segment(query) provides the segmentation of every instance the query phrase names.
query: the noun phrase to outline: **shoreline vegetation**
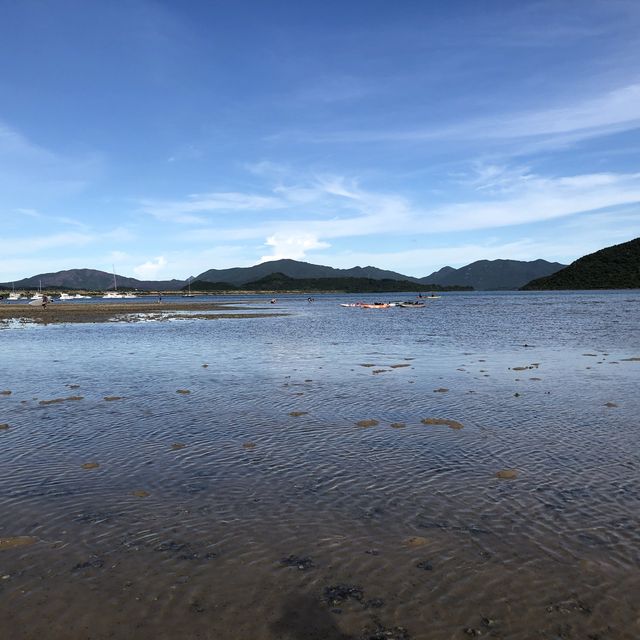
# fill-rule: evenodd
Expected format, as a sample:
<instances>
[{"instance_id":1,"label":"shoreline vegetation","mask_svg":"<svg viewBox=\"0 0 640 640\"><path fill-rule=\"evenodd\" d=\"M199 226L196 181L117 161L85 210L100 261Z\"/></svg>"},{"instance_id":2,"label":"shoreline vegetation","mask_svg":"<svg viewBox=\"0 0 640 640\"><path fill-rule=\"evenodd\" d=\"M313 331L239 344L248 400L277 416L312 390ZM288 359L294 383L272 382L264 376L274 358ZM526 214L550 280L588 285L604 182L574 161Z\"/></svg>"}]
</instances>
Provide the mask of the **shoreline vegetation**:
<instances>
[{"instance_id":1,"label":"shoreline vegetation","mask_svg":"<svg viewBox=\"0 0 640 640\"><path fill-rule=\"evenodd\" d=\"M196 291L213 292L227 292L280 293L289 292L312 293L375 293L418 292L473 291L473 287L456 285L451 286L417 283L406 280L380 279L353 277L293 278L283 273L276 272L254 281L241 285L235 285L225 282L212 282L201 280L194 280L187 286L183 287L181 291L186 291L189 286L192 293Z\"/></svg>"},{"instance_id":2,"label":"shoreline vegetation","mask_svg":"<svg viewBox=\"0 0 640 640\"><path fill-rule=\"evenodd\" d=\"M40 305L18 304L7 304L0 306L0 322L14 320L32 322L40 324L61 323L96 323L114 321L134 322L142 320L202 319L255 318L284 316L289 314L260 311L252 307L244 308L223 303L175 302L112 302L101 304L54 303L44 308Z\"/></svg>"},{"instance_id":3,"label":"shoreline vegetation","mask_svg":"<svg viewBox=\"0 0 640 640\"><path fill-rule=\"evenodd\" d=\"M172 288L142 289L129 286L118 286L119 292L134 292L139 295L180 295L188 291L193 295L214 294L272 294L295 293L299 294L338 293L353 293L357 294L374 293L473 291L473 286L427 284L410 281L387 278L379 279L360 277L338 277L294 278L280 272L276 272L256 280L240 284L234 284L226 282L212 282L198 279L192 280L180 288ZM42 292L48 295L54 295L64 292L80 293L93 296L102 296L105 291L113 291L112 285L105 288L51 285L45 285ZM0 298L4 292L9 293L14 289L24 294L39 291L35 286L10 286L5 283L0 286Z\"/></svg>"}]
</instances>

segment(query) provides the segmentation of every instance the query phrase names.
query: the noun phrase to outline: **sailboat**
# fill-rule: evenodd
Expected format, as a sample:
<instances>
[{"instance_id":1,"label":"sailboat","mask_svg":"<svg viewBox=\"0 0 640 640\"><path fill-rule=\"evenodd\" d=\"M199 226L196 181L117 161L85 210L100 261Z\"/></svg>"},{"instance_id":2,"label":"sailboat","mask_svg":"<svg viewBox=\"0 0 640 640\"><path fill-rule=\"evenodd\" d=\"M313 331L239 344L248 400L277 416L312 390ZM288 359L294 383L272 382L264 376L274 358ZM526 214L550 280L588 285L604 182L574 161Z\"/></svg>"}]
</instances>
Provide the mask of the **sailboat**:
<instances>
[{"instance_id":1,"label":"sailboat","mask_svg":"<svg viewBox=\"0 0 640 640\"><path fill-rule=\"evenodd\" d=\"M16 284L12 283L12 292L8 295L8 300L13 301L19 300L23 297L21 293L16 293L15 289L15 285Z\"/></svg>"},{"instance_id":2,"label":"sailboat","mask_svg":"<svg viewBox=\"0 0 640 640\"><path fill-rule=\"evenodd\" d=\"M188 281L188 293L184 293L183 292L182 297L196 297L194 296L196 295L191 293L190 282L191 278L189 276Z\"/></svg>"},{"instance_id":3,"label":"sailboat","mask_svg":"<svg viewBox=\"0 0 640 640\"><path fill-rule=\"evenodd\" d=\"M39 285L38 292L33 295L30 299L34 301L43 299L41 280L39 280Z\"/></svg>"},{"instance_id":4,"label":"sailboat","mask_svg":"<svg viewBox=\"0 0 640 640\"><path fill-rule=\"evenodd\" d=\"M121 299L125 297L125 295L121 293L118 293L117 288L117 283L115 271L115 268L112 264L113 268L113 275L114 283L112 292L107 292L101 297L104 299Z\"/></svg>"}]
</instances>

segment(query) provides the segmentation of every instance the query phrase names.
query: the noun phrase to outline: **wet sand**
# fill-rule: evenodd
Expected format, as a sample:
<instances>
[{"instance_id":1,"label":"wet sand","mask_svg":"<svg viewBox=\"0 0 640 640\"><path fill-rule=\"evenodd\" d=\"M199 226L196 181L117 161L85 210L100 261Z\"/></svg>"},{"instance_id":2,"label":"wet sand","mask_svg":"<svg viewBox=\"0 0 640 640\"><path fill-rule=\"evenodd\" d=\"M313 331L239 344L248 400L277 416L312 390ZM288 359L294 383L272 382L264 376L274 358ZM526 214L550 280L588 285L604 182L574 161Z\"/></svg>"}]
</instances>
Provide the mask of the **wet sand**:
<instances>
[{"instance_id":1,"label":"wet sand","mask_svg":"<svg viewBox=\"0 0 640 640\"><path fill-rule=\"evenodd\" d=\"M177 319L187 317L191 319L252 318L285 315L280 313L248 312L242 307L222 303L130 302L112 302L96 304L71 304L53 302L45 308L23 304L0 305L0 322L4 320L25 320L41 324L60 323L96 323L112 321L137 321L141 319L141 314L147 314L152 318L159 320ZM190 312L186 317L183 312Z\"/></svg>"}]
</instances>

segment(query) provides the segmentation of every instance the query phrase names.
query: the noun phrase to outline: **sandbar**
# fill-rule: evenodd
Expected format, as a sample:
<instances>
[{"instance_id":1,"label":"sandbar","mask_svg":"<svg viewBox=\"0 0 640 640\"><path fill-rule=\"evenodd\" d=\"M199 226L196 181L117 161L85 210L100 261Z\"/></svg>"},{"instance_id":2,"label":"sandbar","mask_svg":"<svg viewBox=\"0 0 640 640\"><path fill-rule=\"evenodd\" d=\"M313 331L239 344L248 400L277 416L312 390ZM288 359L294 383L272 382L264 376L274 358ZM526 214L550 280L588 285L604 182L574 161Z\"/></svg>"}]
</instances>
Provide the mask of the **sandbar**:
<instances>
[{"instance_id":1,"label":"sandbar","mask_svg":"<svg viewBox=\"0 0 640 640\"><path fill-rule=\"evenodd\" d=\"M26 304L14 304L0 305L0 320L22 319L41 324L58 323L98 323L112 321L139 321L142 314L148 314L150 319L166 320L171 319L203 319L248 318L279 316L288 314L268 312L248 312L241 307L222 303L166 302L157 302L113 302L89 304L83 303L50 303L45 310L40 306L33 306ZM192 312L187 315L182 312Z\"/></svg>"}]
</instances>

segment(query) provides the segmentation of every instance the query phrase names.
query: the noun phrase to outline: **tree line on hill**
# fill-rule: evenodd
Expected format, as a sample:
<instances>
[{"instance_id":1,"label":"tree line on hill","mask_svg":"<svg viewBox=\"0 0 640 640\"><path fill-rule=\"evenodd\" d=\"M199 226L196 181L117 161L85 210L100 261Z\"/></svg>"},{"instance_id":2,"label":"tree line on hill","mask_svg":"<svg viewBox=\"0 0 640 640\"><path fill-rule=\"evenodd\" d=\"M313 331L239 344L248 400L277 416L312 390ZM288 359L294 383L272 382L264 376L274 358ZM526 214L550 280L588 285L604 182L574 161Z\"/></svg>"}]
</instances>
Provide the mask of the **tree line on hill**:
<instances>
[{"instance_id":1,"label":"tree line on hill","mask_svg":"<svg viewBox=\"0 0 640 640\"><path fill-rule=\"evenodd\" d=\"M380 279L348 277L326 278L293 278L281 273L273 273L255 281L240 285L236 285L223 282L210 282L202 280L196 280L181 289L185 291L190 287L192 292L260 291L277 292L296 291L311 292L332 291L348 293L373 293L414 291L419 292L442 291L471 291L473 287L457 286L448 287L440 285L423 284L404 280Z\"/></svg>"}]
</instances>

